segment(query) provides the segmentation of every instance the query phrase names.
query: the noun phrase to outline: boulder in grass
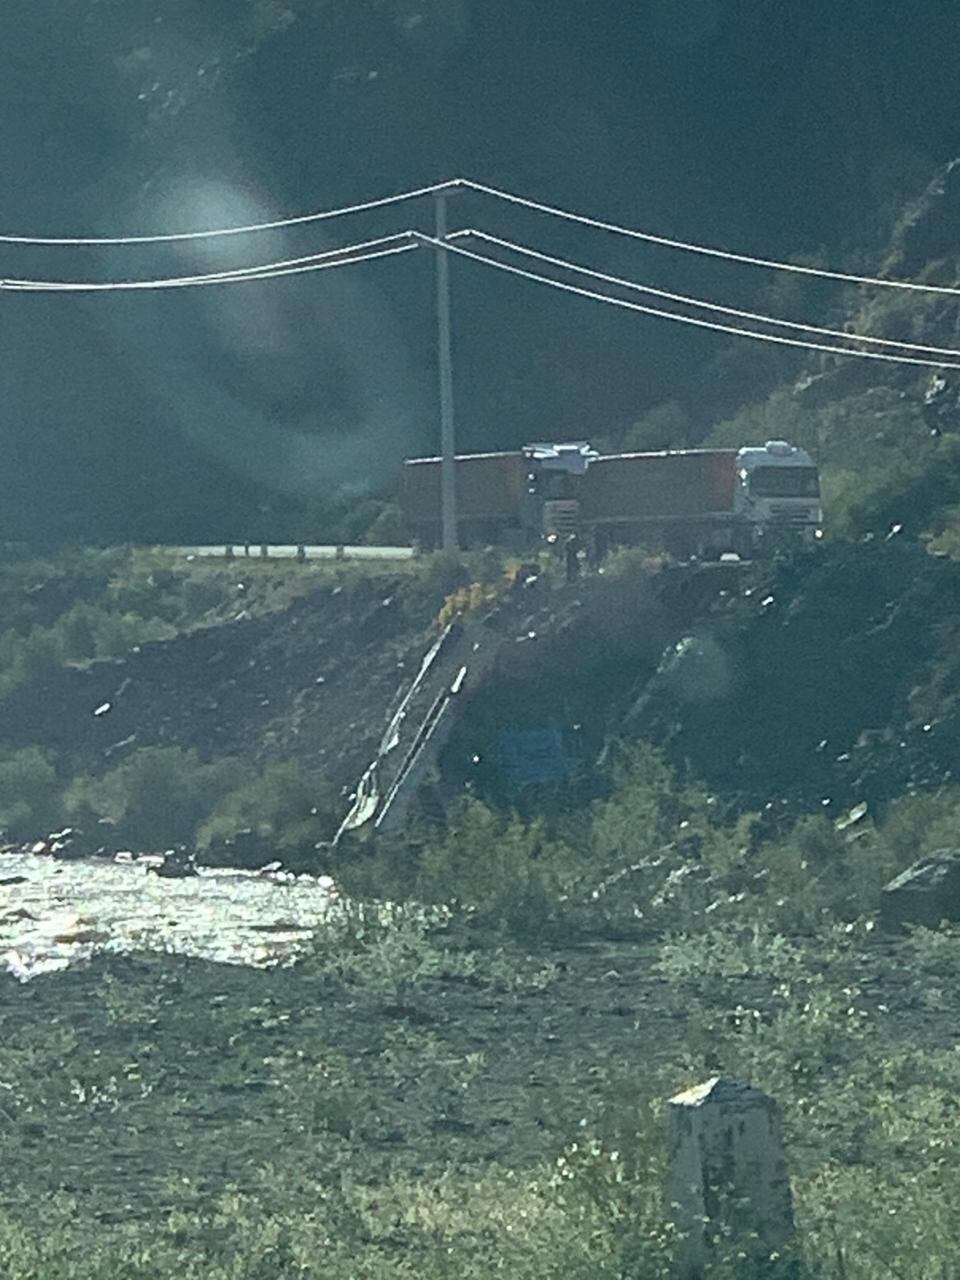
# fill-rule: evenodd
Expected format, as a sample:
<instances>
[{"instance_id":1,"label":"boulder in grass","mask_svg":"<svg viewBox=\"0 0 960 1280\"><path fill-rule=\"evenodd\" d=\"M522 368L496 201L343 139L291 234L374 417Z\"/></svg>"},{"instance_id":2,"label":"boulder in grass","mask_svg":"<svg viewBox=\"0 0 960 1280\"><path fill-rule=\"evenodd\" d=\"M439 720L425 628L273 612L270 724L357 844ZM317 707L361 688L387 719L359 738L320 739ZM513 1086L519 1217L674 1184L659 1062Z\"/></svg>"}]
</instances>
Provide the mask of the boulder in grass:
<instances>
[{"instance_id":1,"label":"boulder in grass","mask_svg":"<svg viewBox=\"0 0 960 1280\"><path fill-rule=\"evenodd\" d=\"M881 893L880 922L884 929L895 931L911 925L935 929L944 921L960 923L960 849L941 849L918 861L886 885Z\"/></svg>"}]
</instances>

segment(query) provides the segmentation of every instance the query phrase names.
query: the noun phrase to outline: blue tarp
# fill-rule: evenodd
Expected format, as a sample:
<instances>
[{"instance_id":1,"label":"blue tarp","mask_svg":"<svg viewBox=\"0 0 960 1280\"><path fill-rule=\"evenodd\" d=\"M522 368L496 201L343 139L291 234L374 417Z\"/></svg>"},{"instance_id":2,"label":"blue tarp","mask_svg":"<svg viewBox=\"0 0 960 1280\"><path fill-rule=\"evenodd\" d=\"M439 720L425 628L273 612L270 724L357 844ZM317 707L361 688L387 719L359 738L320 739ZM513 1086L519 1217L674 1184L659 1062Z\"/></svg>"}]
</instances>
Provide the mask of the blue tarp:
<instances>
[{"instance_id":1,"label":"blue tarp","mask_svg":"<svg viewBox=\"0 0 960 1280\"><path fill-rule=\"evenodd\" d=\"M543 784L563 780L570 772L572 763L564 742L562 731L558 727L526 730L503 730L497 736L497 751L500 767L507 782L516 786Z\"/></svg>"}]
</instances>

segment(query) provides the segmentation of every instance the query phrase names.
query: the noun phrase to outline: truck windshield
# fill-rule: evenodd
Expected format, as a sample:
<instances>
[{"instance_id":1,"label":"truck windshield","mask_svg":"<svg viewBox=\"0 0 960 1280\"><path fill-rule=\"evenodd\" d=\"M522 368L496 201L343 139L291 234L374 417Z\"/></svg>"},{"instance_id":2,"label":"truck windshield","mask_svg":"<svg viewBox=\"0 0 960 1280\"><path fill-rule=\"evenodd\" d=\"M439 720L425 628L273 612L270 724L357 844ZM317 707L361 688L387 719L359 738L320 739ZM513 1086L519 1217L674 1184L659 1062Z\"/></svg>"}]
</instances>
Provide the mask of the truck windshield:
<instances>
[{"instance_id":1,"label":"truck windshield","mask_svg":"<svg viewBox=\"0 0 960 1280\"><path fill-rule=\"evenodd\" d=\"M750 473L750 493L756 497L775 497L814 498L819 497L819 482L817 469L813 467L784 467L769 466L757 468Z\"/></svg>"}]
</instances>

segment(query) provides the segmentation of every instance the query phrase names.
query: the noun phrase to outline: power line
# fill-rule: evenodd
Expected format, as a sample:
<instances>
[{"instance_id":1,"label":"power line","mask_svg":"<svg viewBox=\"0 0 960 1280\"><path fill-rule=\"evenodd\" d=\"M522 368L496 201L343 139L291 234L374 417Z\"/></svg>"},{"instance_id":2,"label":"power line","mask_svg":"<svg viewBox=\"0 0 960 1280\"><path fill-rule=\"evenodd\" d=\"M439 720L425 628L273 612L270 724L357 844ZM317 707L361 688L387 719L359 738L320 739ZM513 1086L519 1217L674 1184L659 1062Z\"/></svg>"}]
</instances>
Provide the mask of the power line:
<instances>
[{"instance_id":1,"label":"power line","mask_svg":"<svg viewBox=\"0 0 960 1280\"><path fill-rule=\"evenodd\" d=\"M176 233L105 236L67 236L49 237L7 233L0 233L0 243L21 245L70 247L140 245L184 242L235 236L310 224L369 211L424 197L459 185L457 180L431 185L330 210L325 210L252 224Z\"/></svg>"},{"instance_id":2,"label":"power line","mask_svg":"<svg viewBox=\"0 0 960 1280\"><path fill-rule=\"evenodd\" d=\"M631 228L537 201L465 178L457 178L329 210L323 210L257 223L175 233L139 234L108 236L37 236L0 232L0 244L71 247L142 245L187 242L235 236L311 224L382 208L447 191L468 190L518 206L585 226L660 246L740 264L847 283L959 297L960 288L894 279L887 279L809 266L740 253Z\"/></svg>"},{"instance_id":3,"label":"power line","mask_svg":"<svg viewBox=\"0 0 960 1280\"><path fill-rule=\"evenodd\" d=\"M155 279L118 281L85 281L0 279L0 291L39 293L119 292L207 286L271 279L317 271L383 258L417 249L418 245L410 232L398 234L301 257L246 267L182 277L163 277Z\"/></svg>"},{"instance_id":4,"label":"power line","mask_svg":"<svg viewBox=\"0 0 960 1280\"><path fill-rule=\"evenodd\" d=\"M780 335L768 334L651 307L552 279L468 250L452 243L415 232L415 238L421 242L494 268L498 270L566 292L621 308L701 328L770 343L832 354L897 364L907 364L940 369L948 368L960 370L960 363L927 360L916 357L891 355L886 353L861 351L854 349L805 341Z\"/></svg>"},{"instance_id":5,"label":"power line","mask_svg":"<svg viewBox=\"0 0 960 1280\"><path fill-rule=\"evenodd\" d=\"M409 252L425 244L563 291L660 318L743 337L820 352L927 367L960 369L960 364L812 342L749 330L619 299L533 273L451 243L455 238L472 237L510 251L617 286L698 308L808 333L959 358L960 351L832 330L742 310L690 296L677 294L598 271L471 228L443 240L412 230L296 258L188 276L119 281L0 279L0 292L119 292L207 286L266 280L334 268Z\"/></svg>"},{"instance_id":6,"label":"power line","mask_svg":"<svg viewBox=\"0 0 960 1280\"><path fill-rule=\"evenodd\" d=\"M807 333L911 351L942 355L960 359L960 350L867 335L802 323L728 306L708 300L668 291L638 282L597 271L577 263L548 255L521 244L500 238L475 229L469 229L454 233L449 239L473 238L523 256L594 278L609 284L701 309Z\"/></svg>"},{"instance_id":7,"label":"power line","mask_svg":"<svg viewBox=\"0 0 960 1280\"><path fill-rule=\"evenodd\" d=\"M455 185L525 208L586 226L668 248L752 266L855 284L954 296L960 296L960 288L860 275L747 255L633 229L535 201L467 179L460 179Z\"/></svg>"}]
</instances>

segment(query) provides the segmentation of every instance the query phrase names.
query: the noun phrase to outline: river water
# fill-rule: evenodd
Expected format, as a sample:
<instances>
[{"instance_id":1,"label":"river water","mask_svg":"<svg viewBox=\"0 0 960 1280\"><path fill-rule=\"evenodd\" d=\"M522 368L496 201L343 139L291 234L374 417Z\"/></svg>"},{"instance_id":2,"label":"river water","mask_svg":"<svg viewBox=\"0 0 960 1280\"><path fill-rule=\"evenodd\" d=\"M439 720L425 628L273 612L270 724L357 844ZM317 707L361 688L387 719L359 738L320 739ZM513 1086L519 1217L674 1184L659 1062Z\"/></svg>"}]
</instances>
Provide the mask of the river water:
<instances>
[{"instance_id":1,"label":"river water","mask_svg":"<svg viewBox=\"0 0 960 1280\"><path fill-rule=\"evenodd\" d=\"M62 861L21 852L0 852L0 969L21 981L66 968L101 952L155 952L186 955L225 963L267 966L292 962L308 945L316 927L329 916L336 897L332 880L284 873L205 868L196 875L179 879L160 877L150 867L160 860L117 861L91 860Z\"/></svg>"}]
</instances>

